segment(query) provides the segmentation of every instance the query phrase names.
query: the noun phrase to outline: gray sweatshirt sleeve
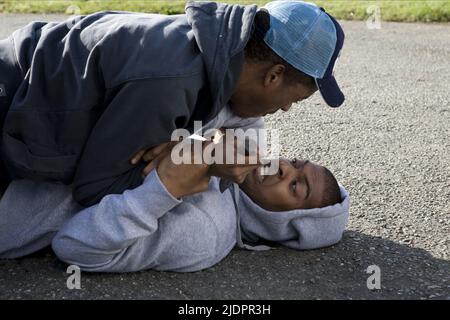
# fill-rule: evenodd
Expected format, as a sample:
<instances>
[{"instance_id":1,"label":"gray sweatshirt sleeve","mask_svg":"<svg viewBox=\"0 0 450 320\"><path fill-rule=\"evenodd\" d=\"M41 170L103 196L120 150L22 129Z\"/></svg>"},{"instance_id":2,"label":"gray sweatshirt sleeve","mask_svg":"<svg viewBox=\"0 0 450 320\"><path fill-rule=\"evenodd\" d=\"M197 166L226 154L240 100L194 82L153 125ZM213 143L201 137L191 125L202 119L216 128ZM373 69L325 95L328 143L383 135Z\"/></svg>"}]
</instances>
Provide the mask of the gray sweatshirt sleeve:
<instances>
[{"instance_id":1,"label":"gray sweatshirt sleeve","mask_svg":"<svg viewBox=\"0 0 450 320\"><path fill-rule=\"evenodd\" d=\"M135 189L126 191L122 194L105 196L101 202L78 213L62 227L53 240L52 245L54 251L60 259L68 263L78 265L83 271L98 272L127 272L148 269L165 270L185 272L200 270L211 266L220 261L228 252L216 252L216 243L219 237L214 223L197 208L193 205L174 198L167 190L160 180L155 169L146 178L143 185Z\"/></svg>"}]
</instances>

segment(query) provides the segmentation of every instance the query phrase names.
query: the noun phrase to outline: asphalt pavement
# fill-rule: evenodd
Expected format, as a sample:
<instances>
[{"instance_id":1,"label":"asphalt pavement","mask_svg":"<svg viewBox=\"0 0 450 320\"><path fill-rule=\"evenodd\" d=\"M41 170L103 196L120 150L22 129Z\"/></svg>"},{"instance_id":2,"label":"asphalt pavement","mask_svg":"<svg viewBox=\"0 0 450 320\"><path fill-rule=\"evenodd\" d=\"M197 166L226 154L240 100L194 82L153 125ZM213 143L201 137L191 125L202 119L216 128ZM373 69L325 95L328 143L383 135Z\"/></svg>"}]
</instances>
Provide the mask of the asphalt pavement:
<instances>
[{"instance_id":1,"label":"asphalt pavement","mask_svg":"<svg viewBox=\"0 0 450 320\"><path fill-rule=\"evenodd\" d=\"M346 43L336 71L336 76L347 98L345 105L337 110L325 107L318 94L285 113L280 112L267 118L267 127L280 129L283 156L306 158L327 166L350 192L352 203L349 225L340 244L328 248L302 252L281 248L265 252L251 252L236 250L215 267L200 272L185 274L166 272L145 271L132 274L81 274L81 289L67 290L66 265L58 261L49 249L25 258L14 260L0 260L0 299L450 299L450 24L381 23L381 29L369 29L365 22L344 22L343 27L346 33ZM0 14L0 38L4 38L14 30L33 20L60 20L68 17L57 15L22 15ZM381 289L369 290L367 284L369 266L379 266Z\"/></svg>"}]
</instances>

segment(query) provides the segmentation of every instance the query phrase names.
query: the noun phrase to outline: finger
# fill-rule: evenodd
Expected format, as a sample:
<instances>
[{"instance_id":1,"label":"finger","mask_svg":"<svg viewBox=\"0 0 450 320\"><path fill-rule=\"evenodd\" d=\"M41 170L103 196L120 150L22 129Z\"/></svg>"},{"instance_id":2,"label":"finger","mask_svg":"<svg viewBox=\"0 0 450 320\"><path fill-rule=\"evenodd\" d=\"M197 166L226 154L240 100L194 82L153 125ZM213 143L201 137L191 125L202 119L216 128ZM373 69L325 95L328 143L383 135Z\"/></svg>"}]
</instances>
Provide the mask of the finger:
<instances>
[{"instance_id":1,"label":"finger","mask_svg":"<svg viewBox=\"0 0 450 320\"><path fill-rule=\"evenodd\" d=\"M156 158L157 156L163 152L168 145L170 143L165 143L158 145L150 149L144 154L143 159L145 162L149 162Z\"/></svg>"},{"instance_id":2,"label":"finger","mask_svg":"<svg viewBox=\"0 0 450 320\"><path fill-rule=\"evenodd\" d=\"M245 180L249 173L247 173L249 172L245 173L239 176L238 180L238 184L242 184Z\"/></svg>"},{"instance_id":3,"label":"finger","mask_svg":"<svg viewBox=\"0 0 450 320\"><path fill-rule=\"evenodd\" d=\"M146 177L151 171L157 167L161 161L162 160L171 153L171 148L166 148L154 159L146 166L142 172L142 177Z\"/></svg>"},{"instance_id":4,"label":"finger","mask_svg":"<svg viewBox=\"0 0 450 320\"><path fill-rule=\"evenodd\" d=\"M139 151L136 155L135 154L131 160L132 165L133 164L137 164L141 159L145 152L145 150L143 150Z\"/></svg>"},{"instance_id":5,"label":"finger","mask_svg":"<svg viewBox=\"0 0 450 320\"><path fill-rule=\"evenodd\" d=\"M236 169L231 175L230 180L232 180L236 182L236 183L240 183L244 181L248 175L252 173L255 169L254 168L248 169L250 168L238 168L240 169Z\"/></svg>"},{"instance_id":6,"label":"finger","mask_svg":"<svg viewBox=\"0 0 450 320\"><path fill-rule=\"evenodd\" d=\"M247 176L247 174L243 175L234 176L229 180L231 180L236 183L238 184L242 184L245 180Z\"/></svg>"},{"instance_id":7,"label":"finger","mask_svg":"<svg viewBox=\"0 0 450 320\"><path fill-rule=\"evenodd\" d=\"M154 159L165 150L169 143L162 143L164 144L160 144L150 149L144 154L143 159L145 162L149 162L153 160Z\"/></svg>"},{"instance_id":8,"label":"finger","mask_svg":"<svg viewBox=\"0 0 450 320\"><path fill-rule=\"evenodd\" d=\"M244 183L246 176L245 176L241 178L240 178L238 182L237 183L237 184L241 185L240 184Z\"/></svg>"},{"instance_id":9,"label":"finger","mask_svg":"<svg viewBox=\"0 0 450 320\"><path fill-rule=\"evenodd\" d=\"M264 166L260 164L252 165L248 164L245 164L241 165L236 165L235 168L236 170L240 170L235 172L247 172L247 173L252 171L258 168L260 168Z\"/></svg>"},{"instance_id":10,"label":"finger","mask_svg":"<svg viewBox=\"0 0 450 320\"><path fill-rule=\"evenodd\" d=\"M229 174L232 178L233 180L237 181L248 175L248 174L254 170L254 168L244 167L233 167L229 172Z\"/></svg>"}]
</instances>

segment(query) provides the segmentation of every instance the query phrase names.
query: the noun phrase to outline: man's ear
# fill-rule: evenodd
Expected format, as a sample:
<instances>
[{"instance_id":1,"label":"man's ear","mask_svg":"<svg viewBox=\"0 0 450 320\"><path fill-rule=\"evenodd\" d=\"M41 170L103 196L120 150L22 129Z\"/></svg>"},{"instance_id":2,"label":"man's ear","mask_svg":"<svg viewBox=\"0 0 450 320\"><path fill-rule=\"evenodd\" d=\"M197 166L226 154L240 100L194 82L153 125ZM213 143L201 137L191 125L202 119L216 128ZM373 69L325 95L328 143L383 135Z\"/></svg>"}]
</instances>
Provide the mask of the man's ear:
<instances>
[{"instance_id":1,"label":"man's ear","mask_svg":"<svg viewBox=\"0 0 450 320\"><path fill-rule=\"evenodd\" d=\"M265 76L264 85L266 87L277 87L281 85L282 84L284 75L286 68L284 65L280 64L275 64L268 69Z\"/></svg>"}]
</instances>

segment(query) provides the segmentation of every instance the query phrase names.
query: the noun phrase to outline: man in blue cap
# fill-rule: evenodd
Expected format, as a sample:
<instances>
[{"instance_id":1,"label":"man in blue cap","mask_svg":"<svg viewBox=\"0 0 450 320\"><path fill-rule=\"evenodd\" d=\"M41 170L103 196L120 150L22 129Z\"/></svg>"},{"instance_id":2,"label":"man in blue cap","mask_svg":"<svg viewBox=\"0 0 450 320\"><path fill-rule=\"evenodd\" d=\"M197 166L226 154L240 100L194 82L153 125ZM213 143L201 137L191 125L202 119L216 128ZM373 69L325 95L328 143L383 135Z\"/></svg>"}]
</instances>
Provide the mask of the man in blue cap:
<instances>
[{"instance_id":1,"label":"man in blue cap","mask_svg":"<svg viewBox=\"0 0 450 320\"><path fill-rule=\"evenodd\" d=\"M280 108L284 111L288 111L292 103L301 101L308 98L318 89L327 104L332 107L339 107L344 101L344 96L340 90L333 75L334 66L342 48L344 40L344 33L336 20L322 9L312 4L298 1L275 1L268 4L256 13L253 35L246 47L246 61L235 92L231 99L231 104L236 114L244 116L264 115L275 112Z\"/></svg>"},{"instance_id":2,"label":"man in blue cap","mask_svg":"<svg viewBox=\"0 0 450 320\"><path fill-rule=\"evenodd\" d=\"M342 29L330 15L316 5L299 1L273 1L260 10L255 6L230 5L212 2L189 2L186 6L186 14L173 16L109 11L80 16L76 22L34 22L15 32L8 38L0 41L0 120L3 126L2 149L3 168L0 173L3 180L22 178L59 181L73 185L73 199L86 206L96 204L106 195L134 188L143 182L144 162L133 164L128 160L140 150L147 150L169 141L173 130L181 128L192 129L194 121L211 122L228 108L239 118L255 118L281 110L287 111L293 103L306 99L318 89L328 105L338 108L345 100L333 76L333 69L345 39ZM215 175L240 182L255 166L224 166L216 165Z\"/></svg>"}]
</instances>

